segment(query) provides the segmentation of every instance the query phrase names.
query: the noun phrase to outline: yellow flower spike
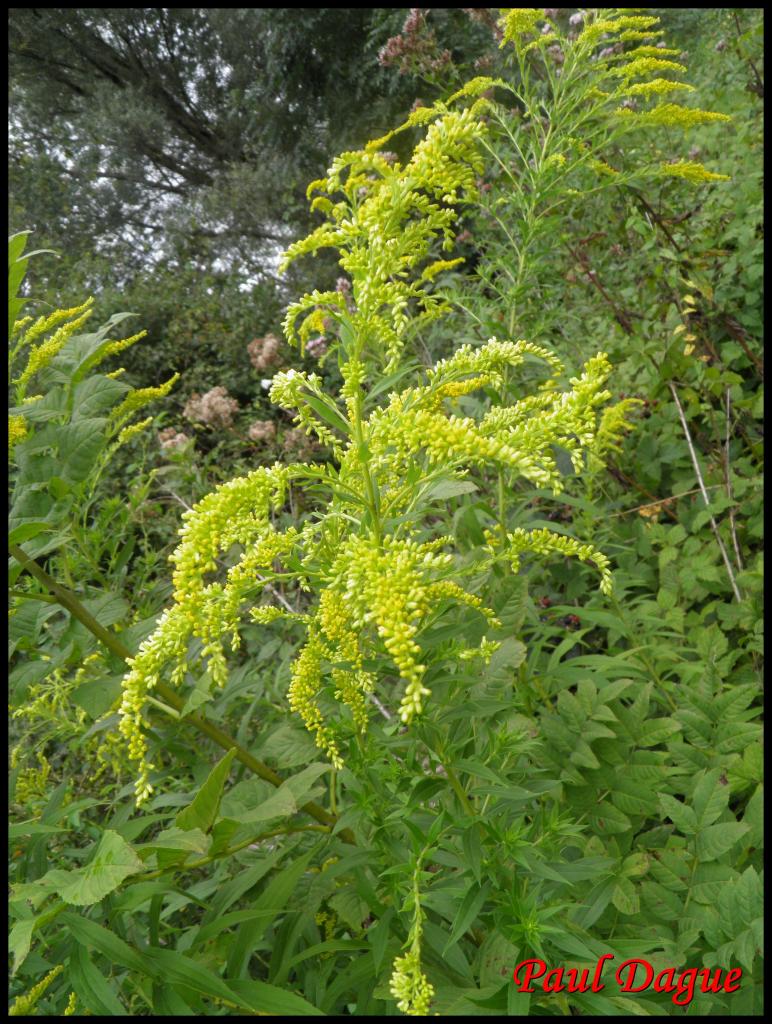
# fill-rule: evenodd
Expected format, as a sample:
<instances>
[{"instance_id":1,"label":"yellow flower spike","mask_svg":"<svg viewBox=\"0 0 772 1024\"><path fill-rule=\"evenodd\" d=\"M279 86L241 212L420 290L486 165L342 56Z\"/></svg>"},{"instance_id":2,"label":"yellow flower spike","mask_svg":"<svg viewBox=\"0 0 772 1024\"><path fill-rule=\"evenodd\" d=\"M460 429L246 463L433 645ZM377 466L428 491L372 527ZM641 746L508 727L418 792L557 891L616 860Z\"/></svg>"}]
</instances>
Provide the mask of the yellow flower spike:
<instances>
[{"instance_id":1,"label":"yellow flower spike","mask_svg":"<svg viewBox=\"0 0 772 1024\"><path fill-rule=\"evenodd\" d=\"M727 181L731 180L730 176L723 174L708 171L701 163L686 161L679 161L671 164L665 163L660 165L661 172L666 176L679 177L695 184L711 181Z\"/></svg>"},{"instance_id":2,"label":"yellow flower spike","mask_svg":"<svg viewBox=\"0 0 772 1024\"><path fill-rule=\"evenodd\" d=\"M86 308L85 312L75 319L63 324L48 338L29 352L27 365L21 375L13 382L23 389L32 377L51 362L67 341L89 318L94 310ZM68 316L79 309L87 307L93 300L87 302L74 310L58 311L46 319L37 323L31 327L24 338L27 345L32 337L36 337L43 333L53 324L62 319L62 313Z\"/></svg>"},{"instance_id":3,"label":"yellow flower spike","mask_svg":"<svg viewBox=\"0 0 772 1024\"><path fill-rule=\"evenodd\" d=\"M111 413L111 419L114 424L120 423L151 402L166 397L179 379L180 374L176 373L162 385L132 390L126 397Z\"/></svg>"},{"instance_id":4,"label":"yellow flower spike","mask_svg":"<svg viewBox=\"0 0 772 1024\"><path fill-rule=\"evenodd\" d=\"M8 1010L10 1016L21 1015L33 1015L35 1007L45 992L64 969L64 964L59 964L50 971L27 993L18 997Z\"/></svg>"},{"instance_id":5,"label":"yellow flower spike","mask_svg":"<svg viewBox=\"0 0 772 1024\"><path fill-rule=\"evenodd\" d=\"M687 129L699 125L719 121L730 121L731 117L725 114L684 107L676 104L666 103L657 106L650 110L639 113L623 108L616 111L617 116L632 118L639 124L643 126L652 126L675 127Z\"/></svg>"},{"instance_id":6,"label":"yellow flower spike","mask_svg":"<svg viewBox=\"0 0 772 1024\"><path fill-rule=\"evenodd\" d=\"M23 415L11 415L8 419L8 427L9 453L12 451L16 444L22 441L28 434L27 421Z\"/></svg>"}]
</instances>

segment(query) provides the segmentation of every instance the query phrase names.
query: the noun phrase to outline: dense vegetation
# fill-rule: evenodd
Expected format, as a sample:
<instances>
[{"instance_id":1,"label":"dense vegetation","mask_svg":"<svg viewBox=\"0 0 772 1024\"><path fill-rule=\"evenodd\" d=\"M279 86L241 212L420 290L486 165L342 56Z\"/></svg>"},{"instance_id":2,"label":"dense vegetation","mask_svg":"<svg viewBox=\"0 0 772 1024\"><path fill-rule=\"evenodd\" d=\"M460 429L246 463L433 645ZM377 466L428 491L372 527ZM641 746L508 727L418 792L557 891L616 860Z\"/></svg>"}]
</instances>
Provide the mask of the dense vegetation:
<instances>
[{"instance_id":1,"label":"dense vegetation","mask_svg":"<svg viewBox=\"0 0 772 1024\"><path fill-rule=\"evenodd\" d=\"M410 10L15 9L11 14L10 464L11 1013L47 1015L416 1014L759 1014L761 1006L762 796L762 23L760 10ZM603 991L520 990L511 972L528 958L581 972L611 953ZM625 994L612 980L615 966L632 957L675 972L671 984ZM737 991L681 982L681 971L739 969Z\"/></svg>"}]
</instances>

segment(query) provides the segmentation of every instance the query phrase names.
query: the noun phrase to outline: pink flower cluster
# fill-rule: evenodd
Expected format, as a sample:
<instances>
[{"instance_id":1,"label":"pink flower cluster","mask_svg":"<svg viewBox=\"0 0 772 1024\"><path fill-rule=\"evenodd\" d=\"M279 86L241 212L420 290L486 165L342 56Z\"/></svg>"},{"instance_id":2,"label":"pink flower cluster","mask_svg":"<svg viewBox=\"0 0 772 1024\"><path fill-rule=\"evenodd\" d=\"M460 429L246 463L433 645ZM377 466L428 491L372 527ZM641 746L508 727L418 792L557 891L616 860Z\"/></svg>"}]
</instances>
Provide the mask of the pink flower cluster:
<instances>
[{"instance_id":1,"label":"pink flower cluster","mask_svg":"<svg viewBox=\"0 0 772 1024\"><path fill-rule=\"evenodd\" d=\"M402 28L402 33L389 38L378 54L379 64L384 67L395 66L399 74L436 72L441 70L451 63L451 54L449 50L439 51L438 44L435 34L426 24L426 13L424 9L415 8L410 10Z\"/></svg>"},{"instance_id":2,"label":"pink flower cluster","mask_svg":"<svg viewBox=\"0 0 772 1024\"><path fill-rule=\"evenodd\" d=\"M269 420L259 420L254 422L249 426L248 435L251 440L257 442L269 442L274 440L276 435L276 427L273 421Z\"/></svg>"},{"instance_id":3,"label":"pink flower cluster","mask_svg":"<svg viewBox=\"0 0 772 1024\"><path fill-rule=\"evenodd\" d=\"M280 340L274 335L269 333L264 338L255 338L248 344L247 349L252 366L259 371L264 371L278 362L279 358Z\"/></svg>"},{"instance_id":4,"label":"pink flower cluster","mask_svg":"<svg viewBox=\"0 0 772 1024\"><path fill-rule=\"evenodd\" d=\"M232 426L233 417L240 407L238 401L228 395L227 389L221 386L216 386L202 396L197 393L191 395L183 410L183 415L189 420L206 424L210 426L223 428Z\"/></svg>"},{"instance_id":5,"label":"pink flower cluster","mask_svg":"<svg viewBox=\"0 0 772 1024\"><path fill-rule=\"evenodd\" d=\"M173 427L169 427L160 431L157 436L161 449L166 452L178 450L185 446L191 439L190 437L183 432L179 432Z\"/></svg>"},{"instance_id":6,"label":"pink flower cluster","mask_svg":"<svg viewBox=\"0 0 772 1024\"><path fill-rule=\"evenodd\" d=\"M283 445L285 452L294 456L302 460L312 456L319 447L315 441L300 428L294 428L289 430L284 434Z\"/></svg>"},{"instance_id":7,"label":"pink flower cluster","mask_svg":"<svg viewBox=\"0 0 772 1024\"><path fill-rule=\"evenodd\" d=\"M309 355L316 359L320 358L327 352L328 346L327 340L321 336L317 336L308 340L305 347Z\"/></svg>"}]
</instances>

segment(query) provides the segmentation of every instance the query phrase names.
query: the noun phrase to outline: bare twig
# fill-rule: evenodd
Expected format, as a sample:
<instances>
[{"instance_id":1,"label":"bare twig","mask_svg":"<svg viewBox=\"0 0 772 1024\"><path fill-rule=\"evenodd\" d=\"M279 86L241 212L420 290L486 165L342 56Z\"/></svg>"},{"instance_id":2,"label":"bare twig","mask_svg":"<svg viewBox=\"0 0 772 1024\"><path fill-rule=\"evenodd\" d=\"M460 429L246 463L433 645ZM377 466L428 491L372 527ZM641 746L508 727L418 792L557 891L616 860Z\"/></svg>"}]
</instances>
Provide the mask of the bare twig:
<instances>
[{"instance_id":1,"label":"bare twig","mask_svg":"<svg viewBox=\"0 0 772 1024\"><path fill-rule=\"evenodd\" d=\"M648 508L654 508L667 505L683 497L701 492L699 487L694 489L651 502L640 505L632 508L609 514L607 518L613 518L630 514ZM709 485L706 490L715 489L721 485Z\"/></svg>"},{"instance_id":2,"label":"bare twig","mask_svg":"<svg viewBox=\"0 0 772 1024\"><path fill-rule=\"evenodd\" d=\"M386 720L391 720L393 716L384 706L374 694L368 694L370 700Z\"/></svg>"},{"instance_id":3,"label":"bare twig","mask_svg":"<svg viewBox=\"0 0 772 1024\"><path fill-rule=\"evenodd\" d=\"M675 385L670 381L669 386L674 399L690 453L700 489L706 508L710 510L711 506L697 456L685 416ZM709 511L709 520L720 551L725 564L735 598L740 602L744 600L737 584L734 571L714 517Z\"/></svg>"},{"instance_id":4,"label":"bare twig","mask_svg":"<svg viewBox=\"0 0 772 1024\"><path fill-rule=\"evenodd\" d=\"M191 506L182 498L174 492L168 489L168 494L187 510L192 512Z\"/></svg>"},{"instance_id":5,"label":"bare twig","mask_svg":"<svg viewBox=\"0 0 772 1024\"><path fill-rule=\"evenodd\" d=\"M299 614L298 610L292 607L280 591L275 588L268 582L261 577L256 577L258 582L263 583L265 589L269 591L279 602L288 611L293 614Z\"/></svg>"},{"instance_id":6,"label":"bare twig","mask_svg":"<svg viewBox=\"0 0 772 1024\"><path fill-rule=\"evenodd\" d=\"M738 37L734 43L735 48L741 60L745 60L751 69L755 78L755 82L748 87L763 101L764 95L764 84L759 72L755 64L749 55L744 55L739 44L739 40L743 33L737 12L733 10L733 15Z\"/></svg>"},{"instance_id":7,"label":"bare twig","mask_svg":"<svg viewBox=\"0 0 772 1024\"><path fill-rule=\"evenodd\" d=\"M604 300L611 309L615 319L628 336L633 333L633 327L630 318L632 314L617 305L601 283L597 273L591 266L586 254L567 245L566 247L571 256L581 265L583 271L590 282L598 291Z\"/></svg>"}]
</instances>

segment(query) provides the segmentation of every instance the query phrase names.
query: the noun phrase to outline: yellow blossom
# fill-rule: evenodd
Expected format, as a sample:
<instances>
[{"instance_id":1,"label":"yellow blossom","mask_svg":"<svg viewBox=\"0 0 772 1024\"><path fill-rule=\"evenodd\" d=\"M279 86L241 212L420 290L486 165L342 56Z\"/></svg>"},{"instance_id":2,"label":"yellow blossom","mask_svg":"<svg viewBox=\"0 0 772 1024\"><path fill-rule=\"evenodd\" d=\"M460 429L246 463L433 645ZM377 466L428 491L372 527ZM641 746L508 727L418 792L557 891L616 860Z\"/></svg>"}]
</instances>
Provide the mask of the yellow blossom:
<instances>
[{"instance_id":1,"label":"yellow blossom","mask_svg":"<svg viewBox=\"0 0 772 1024\"><path fill-rule=\"evenodd\" d=\"M678 161L674 163L664 163L660 165L660 169L663 174L670 176L679 177L696 184L709 181L727 181L731 180L730 176L709 171L700 162Z\"/></svg>"}]
</instances>

